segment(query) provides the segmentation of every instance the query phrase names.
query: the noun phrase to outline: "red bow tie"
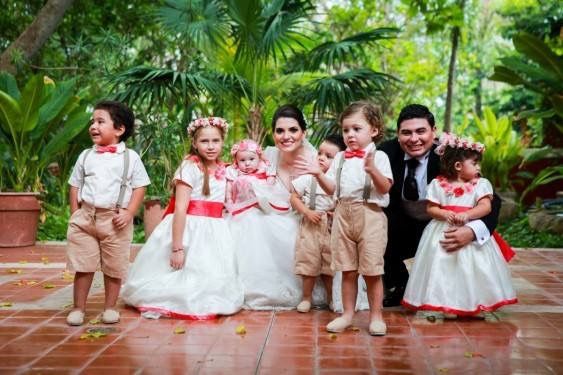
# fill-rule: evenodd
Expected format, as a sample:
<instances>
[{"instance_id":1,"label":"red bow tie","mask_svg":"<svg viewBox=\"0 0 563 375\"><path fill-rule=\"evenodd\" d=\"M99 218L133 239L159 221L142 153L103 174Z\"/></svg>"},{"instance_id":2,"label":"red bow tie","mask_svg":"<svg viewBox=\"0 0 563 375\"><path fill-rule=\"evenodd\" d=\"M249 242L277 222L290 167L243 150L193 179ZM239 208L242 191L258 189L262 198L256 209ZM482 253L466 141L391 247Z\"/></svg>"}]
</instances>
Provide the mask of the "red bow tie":
<instances>
[{"instance_id":1,"label":"red bow tie","mask_svg":"<svg viewBox=\"0 0 563 375\"><path fill-rule=\"evenodd\" d=\"M96 152L101 153L109 152L111 153L115 153L117 150L117 146L110 145L112 146L97 146L96 148Z\"/></svg>"},{"instance_id":2,"label":"red bow tie","mask_svg":"<svg viewBox=\"0 0 563 375\"><path fill-rule=\"evenodd\" d=\"M352 158L356 157L359 158L363 158L365 155L365 151L363 150L357 150L353 151L349 150L346 150L344 153L345 158Z\"/></svg>"}]
</instances>

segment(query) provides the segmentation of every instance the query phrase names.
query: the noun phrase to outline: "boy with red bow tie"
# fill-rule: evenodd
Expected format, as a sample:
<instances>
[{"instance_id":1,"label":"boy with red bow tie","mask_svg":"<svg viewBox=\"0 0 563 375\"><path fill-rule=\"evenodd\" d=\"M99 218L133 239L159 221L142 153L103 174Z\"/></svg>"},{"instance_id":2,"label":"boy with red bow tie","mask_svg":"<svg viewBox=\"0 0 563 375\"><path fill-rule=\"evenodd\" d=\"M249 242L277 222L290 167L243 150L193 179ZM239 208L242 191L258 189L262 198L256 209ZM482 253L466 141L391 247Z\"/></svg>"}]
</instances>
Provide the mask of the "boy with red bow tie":
<instances>
[{"instance_id":1,"label":"boy with red bow tie","mask_svg":"<svg viewBox=\"0 0 563 375\"><path fill-rule=\"evenodd\" d=\"M67 236L67 263L69 269L75 271L74 286L74 307L67 317L67 324L72 325L82 325L84 321L86 300L96 271L99 265L104 275L105 305L101 319L105 324L118 323L120 316L115 307L123 279L126 275L129 264L130 247L133 235L133 218L143 200L146 186L151 183L139 155L134 151L126 148L124 141L132 135L134 128L134 113L123 103L112 101L101 101L95 107L89 130L94 146L83 151L78 158L69 181L70 187L69 195L71 214Z\"/></svg>"},{"instance_id":2,"label":"boy with red bow tie","mask_svg":"<svg viewBox=\"0 0 563 375\"><path fill-rule=\"evenodd\" d=\"M330 322L327 326L328 332L341 332L352 325L356 303L358 273L366 280L370 315L369 334L381 336L386 334L386 326L382 317L383 288L381 275L383 274L383 258L387 241L387 220L381 208L389 204L389 190L393 182L389 160L386 154L375 149L374 141L380 140L383 136L383 123L380 109L368 102L356 102L349 105L339 117L347 150L337 154L326 176L317 165L300 160L297 165L303 172L313 174L324 191L335 195L336 207L331 237L332 267L335 271L342 271L342 285L343 315Z\"/></svg>"}]
</instances>

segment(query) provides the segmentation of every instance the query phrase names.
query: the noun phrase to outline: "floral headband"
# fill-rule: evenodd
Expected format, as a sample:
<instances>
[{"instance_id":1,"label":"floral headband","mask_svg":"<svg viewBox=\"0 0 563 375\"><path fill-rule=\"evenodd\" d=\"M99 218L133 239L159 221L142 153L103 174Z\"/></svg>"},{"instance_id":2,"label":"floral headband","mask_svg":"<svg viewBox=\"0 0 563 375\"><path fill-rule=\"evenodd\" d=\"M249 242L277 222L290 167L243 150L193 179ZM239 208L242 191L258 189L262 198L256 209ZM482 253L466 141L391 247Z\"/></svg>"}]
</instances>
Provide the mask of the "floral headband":
<instances>
[{"instance_id":1,"label":"floral headband","mask_svg":"<svg viewBox=\"0 0 563 375\"><path fill-rule=\"evenodd\" d=\"M260 159L262 156L262 150L259 144L258 144L254 141L249 139L245 139L233 145L230 151L231 156L234 158L239 151L247 151L256 153Z\"/></svg>"},{"instance_id":2,"label":"floral headband","mask_svg":"<svg viewBox=\"0 0 563 375\"><path fill-rule=\"evenodd\" d=\"M476 151L482 154L485 150L485 146L481 143L472 141L468 139L461 138L453 134L444 131L440 137L439 144L435 150L435 153L439 155L443 155L447 147L455 148L459 148Z\"/></svg>"},{"instance_id":3,"label":"floral headband","mask_svg":"<svg viewBox=\"0 0 563 375\"><path fill-rule=\"evenodd\" d=\"M197 119L193 121L188 125L187 130L189 136L193 136L193 135L198 128L203 127L213 126L218 127L223 129L223 133L226 134L228 130L229 125L225 119L218 117L203 117Z\"/></svg>"}]
</instances>

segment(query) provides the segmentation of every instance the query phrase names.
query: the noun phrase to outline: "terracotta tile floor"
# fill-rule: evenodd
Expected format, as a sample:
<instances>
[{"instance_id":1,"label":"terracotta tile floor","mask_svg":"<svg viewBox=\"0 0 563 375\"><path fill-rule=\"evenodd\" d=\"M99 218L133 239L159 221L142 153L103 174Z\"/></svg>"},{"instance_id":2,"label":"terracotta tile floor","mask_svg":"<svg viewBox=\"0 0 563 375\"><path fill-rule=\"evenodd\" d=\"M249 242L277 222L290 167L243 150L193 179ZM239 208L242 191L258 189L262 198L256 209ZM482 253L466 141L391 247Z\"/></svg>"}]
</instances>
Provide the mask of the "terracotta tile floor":
<instances>
[{"instance_id":1,"label":"terracotta tile floor","mask_svg":"<svg viewBox=\"0 0 563 375\"><path fill-rule=\"evenodd\" d=\"M510 266L520 303L500 310L491 321L465 319L430 322L400 308L384 311L389 333L384 337L370 337L366 331L368 320L367 312L358 312L354 329L332 336L325 332L325 325L334 317L333 313L320 310L302 315L294 311L243 312L214 321L200 322L164 319L152 320L141 318L135 310L122 306L122 320L118 325L106 326L96 322L103 305L103 293L100 278L96 278L88 305L87 318L91 322L81 327L68 327L64 321L72 299L72 275L64 272L64 248L62 244L43 244L28 248L0 249L0 373L38 373L181 374L337 374L341 373L364 374L410 373L423 374L546 374L563 373L563 249L519 249ZM92 336L101 331L106 336L83 338L89 331ZM235 331L242 324L246 329L246 334L240 335Z\"/></svg>"}]
</instances>

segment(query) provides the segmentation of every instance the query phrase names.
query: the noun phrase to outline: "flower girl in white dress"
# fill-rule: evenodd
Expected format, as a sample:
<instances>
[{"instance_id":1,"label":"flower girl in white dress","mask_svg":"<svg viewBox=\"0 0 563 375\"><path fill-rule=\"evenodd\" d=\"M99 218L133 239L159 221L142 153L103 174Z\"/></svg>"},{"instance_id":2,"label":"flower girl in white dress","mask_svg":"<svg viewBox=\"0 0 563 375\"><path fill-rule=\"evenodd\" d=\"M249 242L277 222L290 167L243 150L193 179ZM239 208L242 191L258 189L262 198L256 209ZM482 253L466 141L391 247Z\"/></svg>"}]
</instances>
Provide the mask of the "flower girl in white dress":
<instances>
[{"instance_id":1,"label":"flower girl in white dress","mask_svg":"<svg viewBox=\"0 0 563 375\"><path fill-rule=\"evenodd\" d=\"M183 161L174 176L175 200L169 207L174 207L174 214L166 216L156 228L137 256L130 272L122 294L126 303L142 311L145 317L156 318L161 315L186 319L211 319L217 316L237 313L243 304L243 288L236 271L233 242L227 222L222 218L226 189L225 166L219 159L228 125L225 120L217 117L196 119L188 127L188 134L193 138L191 154Z\"/></svg>"},{"instance_id":2,"label":"flower girl in white dress","mask_svg":"<svg viewBox=\"0 0 563 375\"><path fill-rule=\"evenodd\" d=\"M442 175L432 180L427 189L427 211L433 218L424 231L418 247L402 303L406 307L418 310L427 310L445 313L445 318L454 318L459 315L472 316L485 312L493 311L504 305L516 303L517 299L512 285L510 273L502 252L493 236L481 246L474 242L457 251L449 252L443 249L439 242L443 237L443 232L448 226L463 225L469 220L479 219L490 213L493 190L489 180L480 177L480 162L484 146L446 133L441 138L436 152L441 155Z\"/></svg>"}]
</instances>

